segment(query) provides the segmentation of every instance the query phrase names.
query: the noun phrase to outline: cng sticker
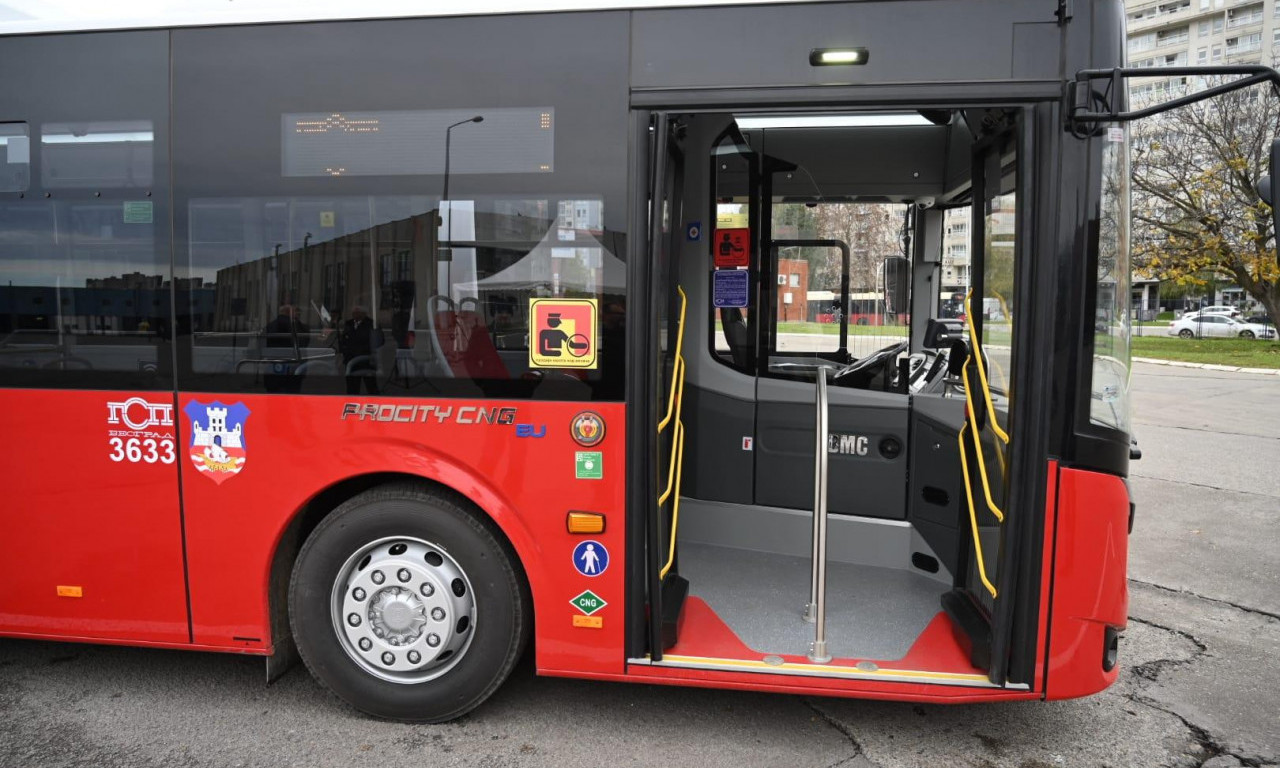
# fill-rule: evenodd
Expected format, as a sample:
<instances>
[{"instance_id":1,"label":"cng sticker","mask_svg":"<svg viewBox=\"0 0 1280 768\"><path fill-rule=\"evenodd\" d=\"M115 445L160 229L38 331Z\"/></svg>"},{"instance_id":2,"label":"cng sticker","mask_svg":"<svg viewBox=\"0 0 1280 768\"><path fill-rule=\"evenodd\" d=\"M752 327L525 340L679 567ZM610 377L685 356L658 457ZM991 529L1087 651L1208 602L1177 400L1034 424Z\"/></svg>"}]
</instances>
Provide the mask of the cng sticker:
<instances>
[{"instance_id":1,"label":"cng sticker","mask_svg":"<svg viewBox=\"0 0 1280 768\"><path fill-rule=\"evenodd\" d=\"M590 616L609 604L604 599L599 597L588 589L577 596L571 599L570 603L585 615Z\"/></svg>"}]
</instances>

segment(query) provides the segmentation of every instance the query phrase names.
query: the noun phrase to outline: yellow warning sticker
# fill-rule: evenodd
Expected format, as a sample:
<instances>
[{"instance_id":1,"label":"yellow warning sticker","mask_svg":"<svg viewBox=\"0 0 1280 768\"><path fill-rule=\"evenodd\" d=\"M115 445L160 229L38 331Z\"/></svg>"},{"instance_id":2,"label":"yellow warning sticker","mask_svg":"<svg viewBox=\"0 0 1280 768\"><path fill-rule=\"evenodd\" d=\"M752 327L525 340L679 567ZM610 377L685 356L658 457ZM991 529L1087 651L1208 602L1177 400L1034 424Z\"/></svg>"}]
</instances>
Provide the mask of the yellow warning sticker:
<instances>
[{"instance_id":1,"label":"yellow warning sticker","mask_svg":"<svg viewBox=\"0 0 1280 768\"><path fill-rule=\"evenodd\" d=\"M593 299L566 299L534 298L530 301L530 368L593 369L597 368L597 301Z\"/></svg>"}]
</instances>

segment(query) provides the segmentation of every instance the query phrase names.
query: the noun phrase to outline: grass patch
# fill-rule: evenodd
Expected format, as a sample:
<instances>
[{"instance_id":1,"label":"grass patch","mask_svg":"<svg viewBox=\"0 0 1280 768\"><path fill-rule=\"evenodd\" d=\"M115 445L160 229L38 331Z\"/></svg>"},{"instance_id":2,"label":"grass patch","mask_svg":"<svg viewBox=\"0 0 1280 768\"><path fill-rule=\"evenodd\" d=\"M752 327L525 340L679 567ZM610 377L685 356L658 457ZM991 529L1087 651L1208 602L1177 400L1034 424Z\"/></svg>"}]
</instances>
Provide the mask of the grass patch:
<instances>
[{"instance_id":1,"label":"grass patch","mask_svg":"<svg viewBox=\"0 0 1280 768\"><path fill-rule=\"evenodd\" d=\"M1132 341L1132 356L1189 362L1246 367L1280 369L1280 343L1260 340L1226 339L1184 339L1175 337L1133 336Z\"/></svg>"}]
</instances>

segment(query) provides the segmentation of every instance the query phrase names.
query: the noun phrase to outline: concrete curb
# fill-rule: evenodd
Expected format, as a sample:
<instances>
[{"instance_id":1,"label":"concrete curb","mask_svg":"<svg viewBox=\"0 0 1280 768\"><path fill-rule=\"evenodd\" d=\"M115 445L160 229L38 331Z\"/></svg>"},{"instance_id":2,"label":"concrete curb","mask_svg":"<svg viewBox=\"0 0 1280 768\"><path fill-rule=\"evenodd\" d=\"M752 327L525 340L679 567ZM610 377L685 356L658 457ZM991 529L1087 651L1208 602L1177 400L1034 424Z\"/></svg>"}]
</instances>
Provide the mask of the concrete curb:
<instances>
[{"instance_id":1,"label":"concrete curb","mask_svg":"<svg viewBox=\"0 0 1280 768\"><path fill-rule=\"evenodd\" d=\"M1262 368L1252 368L1202 363L1197 363L1150 358L1134 357L1131 361L1143 363L1168 366L1219 371L1280 376L1280 369Z\"/></svg>"}]
</instances>

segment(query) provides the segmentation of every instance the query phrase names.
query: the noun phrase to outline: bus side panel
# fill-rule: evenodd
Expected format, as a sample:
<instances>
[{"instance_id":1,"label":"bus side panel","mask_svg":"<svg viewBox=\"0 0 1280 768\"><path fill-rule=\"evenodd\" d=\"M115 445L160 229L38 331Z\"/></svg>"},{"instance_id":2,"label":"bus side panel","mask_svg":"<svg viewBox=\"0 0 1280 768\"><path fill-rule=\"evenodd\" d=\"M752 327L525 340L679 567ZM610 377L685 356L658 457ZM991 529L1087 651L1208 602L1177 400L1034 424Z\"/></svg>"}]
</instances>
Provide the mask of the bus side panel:
<instances>
[{"instance_id":1,"label":"bus side panel","mask_svg":"<svg viewBox=\"0 0 1280 768\"><path fill-rule=\"evenodd\" d=\"M0 430L9 448L0 467L0 483L6 498L0 506L0 633L131 642L189 643L182 555L176 452L164 442L174 438L172 394L166 393L6 389L4 409L0 409Z\"/></svg>"},{"instance_id":2,"label":"bus side panel","mask_svg":"<svg viewBox=\"0 0 1280 768\"><path fill-rule=\"evenodd\" d=\"M594 672L623 671L624 475L624 406L617 403L534 402L209 394L181 396L183 484L195 643L232 648L264 648L270 646L267 588L273 552L291 517L322 490L350 477L392 472L432 479L468 497L502 529L521 561L533 595L538 665ZM239 424L242 444L239 471L219 474L198 468L202 446L190 444L220 416L219 428L233 434ZM606 422L605 440L588 449L574 443L569 426L577 414L590 408ZM602 574L582 576L573 564L575 546L593 539L608 556ZM598 536L570 535L565 526L570 509L606 514L606 531ZM593 615L601 626L574 626L571 599L588 589L608 604ZM578 470L580 452L601 452L603 461L600 480Z\"/></svg>"},{"instance_id":3,"label":"bus side panel","mask_svg":"<svg viewBox=\"0 0 1280 768\"><path fill-rule=\"evenodd\" d=\"M1130 499L1123 479L1113 475L1063 468L1059 474L1057 524L1046 697L1051 700L1078 697L1101 691L1117 680L1119 665L1105 671L1104 662L1107 628L1122 629L1128 617L1127 564Z\"/></svg>"}]
</instances>

